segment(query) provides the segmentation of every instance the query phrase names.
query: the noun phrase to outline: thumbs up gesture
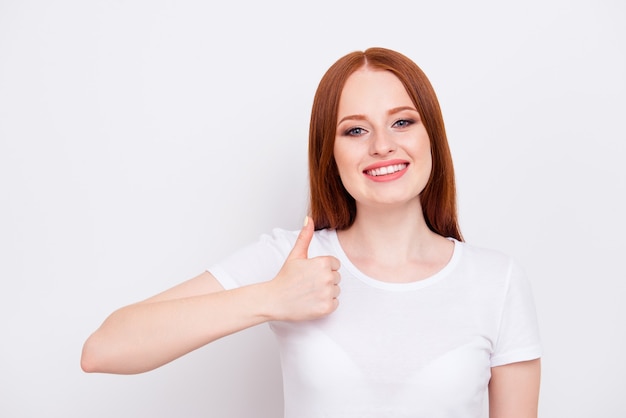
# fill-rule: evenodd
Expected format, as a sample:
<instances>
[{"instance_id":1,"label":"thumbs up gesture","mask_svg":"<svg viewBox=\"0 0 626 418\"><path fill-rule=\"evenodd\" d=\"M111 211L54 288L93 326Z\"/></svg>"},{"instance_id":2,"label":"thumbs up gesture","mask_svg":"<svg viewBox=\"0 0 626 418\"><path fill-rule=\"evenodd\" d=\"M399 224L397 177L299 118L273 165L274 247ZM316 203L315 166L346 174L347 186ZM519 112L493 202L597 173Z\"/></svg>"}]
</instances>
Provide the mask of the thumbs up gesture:
<instances>
[{"instance_id":1,"label":"thumbs up gesture","mask_svg":"<svg viewBox=\"0 0 626 418\"><path fill-rule=\"evenodd\" d=\"M332 313L338 306L339 285L340 275L338 271L340 263L337 258L330 256L324 256L308 258L308 249L314 233L314 226L311 218L307 217L304 225L291 251L277 276L268 283L272 288L270 293L274 301L274 319L295 321L315 319Z\"/></svg>"}]
</instances>

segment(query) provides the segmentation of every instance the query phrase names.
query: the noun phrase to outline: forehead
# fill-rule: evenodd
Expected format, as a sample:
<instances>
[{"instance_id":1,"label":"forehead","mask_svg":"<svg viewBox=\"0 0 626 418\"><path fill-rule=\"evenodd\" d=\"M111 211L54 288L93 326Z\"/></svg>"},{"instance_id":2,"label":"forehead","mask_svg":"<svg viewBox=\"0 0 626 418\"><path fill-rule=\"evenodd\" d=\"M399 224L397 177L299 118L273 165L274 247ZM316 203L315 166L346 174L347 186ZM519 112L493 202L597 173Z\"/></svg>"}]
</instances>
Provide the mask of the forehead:
<instances>
[{"instance_id":1,"label":"forehead","mask_svg":"<svg viewBox=\"0 0 626 418\"><path fill-rule=\"evenodd\" d=\"M375 70L368 68L361 68L349 76L345 84L340 97L339 106L339 113L350 112L355 112L360 113L359 108L364 110L379 108L394 108L400 106L414 106L402 83L394 74L389 71L381 70Z\"/></svg>"}]
</instances>

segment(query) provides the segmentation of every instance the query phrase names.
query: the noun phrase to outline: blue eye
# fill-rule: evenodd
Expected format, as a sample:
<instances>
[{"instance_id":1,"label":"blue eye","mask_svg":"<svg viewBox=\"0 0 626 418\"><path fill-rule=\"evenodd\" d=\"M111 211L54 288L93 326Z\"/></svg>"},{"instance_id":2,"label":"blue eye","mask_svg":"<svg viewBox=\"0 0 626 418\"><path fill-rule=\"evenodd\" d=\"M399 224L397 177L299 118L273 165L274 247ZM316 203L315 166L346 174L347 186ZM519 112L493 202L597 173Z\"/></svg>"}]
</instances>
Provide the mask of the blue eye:
<instances>
[{"instance_id":1,"label":"blue eye","mask_svg":"<svg viewBox=\"0 0 626 418\"><path fill-rule=\"evenodd\" d=\"M363 128L359 127L353 127L355 128L351 128L345 131L344 135L351 136L359 136L363 134L364 134L365 130Z\"/></svg>"},{"instance_id":2,"label":"blue eye","mask_svg":"<svg viewBox=\"0 0 626 418\"><path fill-rule=\"evenodd\" d=\"M397 121L392 125L395 127L404 128L409 126L416 122L412 121L414 120L404 119L402 119Z\"/></svg>"}]
</instances>

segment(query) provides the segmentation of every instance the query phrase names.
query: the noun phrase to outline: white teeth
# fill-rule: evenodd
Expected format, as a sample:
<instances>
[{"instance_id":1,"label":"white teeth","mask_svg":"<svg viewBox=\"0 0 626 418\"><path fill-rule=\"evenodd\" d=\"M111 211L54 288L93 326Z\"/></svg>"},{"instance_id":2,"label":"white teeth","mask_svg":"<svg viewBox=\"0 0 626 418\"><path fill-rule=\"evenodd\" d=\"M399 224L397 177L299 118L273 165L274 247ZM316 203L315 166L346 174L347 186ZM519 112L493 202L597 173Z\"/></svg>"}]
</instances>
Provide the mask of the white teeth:
<instances>
[{"instance_id":1,"label":"white teeth","mask_svg":"<svg viewBox=\"0 0 626 418\"><path fill-rule=\"evenodd\" d=\"M401 170L403 169L408 165L403 163L404 164L397 164L378 168L371 170L366 171L367 174L371 176L380 176L385 175L392 174Z\"/></svg>"}]
</instances>

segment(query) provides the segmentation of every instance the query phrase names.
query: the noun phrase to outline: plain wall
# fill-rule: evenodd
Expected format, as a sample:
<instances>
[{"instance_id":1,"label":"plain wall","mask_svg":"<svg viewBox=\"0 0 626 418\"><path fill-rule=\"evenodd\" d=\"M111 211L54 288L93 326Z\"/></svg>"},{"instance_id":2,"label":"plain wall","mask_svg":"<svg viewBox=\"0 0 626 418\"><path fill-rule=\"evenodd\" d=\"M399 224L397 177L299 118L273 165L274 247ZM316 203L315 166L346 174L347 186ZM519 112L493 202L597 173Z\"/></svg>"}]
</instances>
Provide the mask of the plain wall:
<instances>
[{"instance_id":1,"label":"plain wall","mask_svg":"<svg viewBox=\"0 0 626 418\"><path fill-rule=\"evenodd\" d=\"M498 1L351 1L279 2L0 0L0 417L279 417L282 412L281 376L276 344L267 326L260 326L215 342L153 372L132 376L85 374L78 367L83 340L115 309L149 296L197 274L232 251L275 227L299 229L307 204L306 146L309 113L315 88L325 69L343 54L372 46L394 48L415 60L429 76L440 98L457 173L461 227L468 242L509 252L525 266L535 293L544 347L540 417L624 417L626 292L624 259L626 169L626 2L603 0L502 2Z\"/></svg>"}]
</instances>

